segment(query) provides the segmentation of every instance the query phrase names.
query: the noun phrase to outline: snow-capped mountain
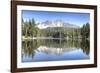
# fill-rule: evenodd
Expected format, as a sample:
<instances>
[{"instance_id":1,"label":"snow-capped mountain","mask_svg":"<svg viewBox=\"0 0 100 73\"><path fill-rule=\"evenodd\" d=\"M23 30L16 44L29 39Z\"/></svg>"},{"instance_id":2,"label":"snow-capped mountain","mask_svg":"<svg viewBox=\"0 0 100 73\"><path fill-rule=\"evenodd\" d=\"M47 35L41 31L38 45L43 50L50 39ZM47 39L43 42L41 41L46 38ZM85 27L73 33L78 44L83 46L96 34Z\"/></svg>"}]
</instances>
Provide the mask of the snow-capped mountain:
<instances>
[{"instance_id":1,"label":"snow-capped mountain","mask_svg":"<svg viewBox=\"0 0 100 73\"><path fill-rule=\"evenodd\" d=\"M53 21L48 20L44 22L42 22L36 25L38 26L35 26L41 29L44 29L50 27L60 27L73 28L79 28L79 26L73 25L75 24L65 23L65 22L61 20L57 20Z\"/></svg>"}]
</instances>

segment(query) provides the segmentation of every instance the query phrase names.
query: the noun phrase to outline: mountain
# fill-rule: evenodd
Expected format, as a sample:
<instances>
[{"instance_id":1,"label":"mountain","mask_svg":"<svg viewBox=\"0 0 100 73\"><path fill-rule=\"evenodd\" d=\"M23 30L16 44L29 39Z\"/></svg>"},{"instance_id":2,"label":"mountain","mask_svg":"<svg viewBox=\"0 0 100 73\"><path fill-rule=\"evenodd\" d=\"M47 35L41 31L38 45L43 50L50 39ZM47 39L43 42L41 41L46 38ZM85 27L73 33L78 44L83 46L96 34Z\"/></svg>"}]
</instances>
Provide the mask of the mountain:
<instances>
[{"instance_id":1,"label":"mountain","mask_svg":"<svg viewBox=\"0 0 100 73\"><path fill-rule=\"evenodd\" d=\"M67 23L65 23L65 22L61 20L57 20L53 21L47 20L47 21L39 23L38 23L36 27L41 28L39 29L44 29L50 27L58 27L71 28L79 28L79 26L73 24Z\"/></svg>"}]
</instances>

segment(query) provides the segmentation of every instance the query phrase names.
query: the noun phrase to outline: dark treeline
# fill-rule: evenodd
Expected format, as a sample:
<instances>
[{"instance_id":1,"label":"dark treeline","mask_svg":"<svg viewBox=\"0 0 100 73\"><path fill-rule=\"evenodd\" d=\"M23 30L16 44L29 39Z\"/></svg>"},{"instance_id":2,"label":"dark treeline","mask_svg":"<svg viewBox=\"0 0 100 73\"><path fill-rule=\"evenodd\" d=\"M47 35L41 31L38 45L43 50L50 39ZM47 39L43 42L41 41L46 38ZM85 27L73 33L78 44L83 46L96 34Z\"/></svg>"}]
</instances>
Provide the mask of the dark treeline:
<instances>
[{"instance_id":1,"label":"dark treeline","mask_svg":"<svg viewBox=\"0 0 100 73\"><path fill-rule=\"evenodd\" d=\"M91 24L87 23L85 24L80 28L71 28L57 27L53 27L51 28L49 27L45 29L40 29L37 27L35 26L38 24L36 24L34 19L24 22L22 18L22 36L26 37L24 38L31 37L50 37L57 38L55 37L60 38L62 37L63 39L64 37L69 38L85 38L89 39L90 33L90 26L89 25Z\"/></svg>"},{"instance_id":2,"label":"dark treeline","mask_svg":"<svg viewBox=\"0 0 100 73\"><path fill-rule=\"evenodd\" d=\"M86 25L85 23L81 29L81 36L84 38L88 38L89 40L90 34L90 27L89 23L86 23Z\"/></svg>"}]
</instances>

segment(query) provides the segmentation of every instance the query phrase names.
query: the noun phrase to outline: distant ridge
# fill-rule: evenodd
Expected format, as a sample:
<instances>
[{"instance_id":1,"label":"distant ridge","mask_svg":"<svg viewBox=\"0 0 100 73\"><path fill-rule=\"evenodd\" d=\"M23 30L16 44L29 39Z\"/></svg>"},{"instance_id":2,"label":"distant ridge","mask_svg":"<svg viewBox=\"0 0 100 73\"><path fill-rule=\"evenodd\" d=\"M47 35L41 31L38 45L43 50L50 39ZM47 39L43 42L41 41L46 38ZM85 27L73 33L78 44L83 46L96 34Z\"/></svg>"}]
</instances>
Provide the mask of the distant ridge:
<instances>
[{"instance_id":1,"label":"distant ridge","mask_svg":"<svg viewBox=\"0 0 100 73\"><path fill-rule=\"evenodd\" d=\"M80 27L74 24L68 23L63 22L65 21L60 20L56 20L52 21L48 20L37 24L36 28L37 27L40 29L44 29L50 27L59 27L72 28L80 28Z\"/></svg>"}]
</instances>

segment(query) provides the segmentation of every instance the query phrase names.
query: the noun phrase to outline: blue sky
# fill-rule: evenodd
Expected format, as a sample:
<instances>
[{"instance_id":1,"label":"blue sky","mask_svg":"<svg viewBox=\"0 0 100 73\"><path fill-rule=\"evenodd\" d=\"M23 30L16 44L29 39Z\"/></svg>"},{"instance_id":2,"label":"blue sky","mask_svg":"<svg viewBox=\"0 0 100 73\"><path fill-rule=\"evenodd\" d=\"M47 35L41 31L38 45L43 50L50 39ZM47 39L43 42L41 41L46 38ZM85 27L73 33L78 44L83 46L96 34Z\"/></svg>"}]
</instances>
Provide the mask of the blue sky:
<instances>
[{"instance_id":1,"label":"blue sky","mask_svg":"<svg viewBox=\"0 0 100 73\"><path fill-rule=\"evenodd\" d=\"M46 11L38 11L30 10L32 11L28 10L22 10L22 17L24 21L34 18L36 22L36 23L41 22L43 22L47 20L59 20L59 19L64 21L65 22L73 24L80 26L81 26L86 23L90 21L90 14L88 13L82 13L68 12L58 12L48 11L50 12Z\"/></svg>"}]
</instances>

